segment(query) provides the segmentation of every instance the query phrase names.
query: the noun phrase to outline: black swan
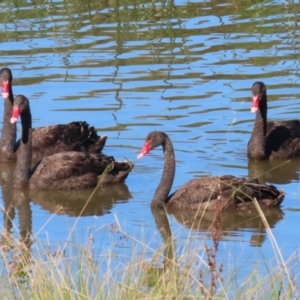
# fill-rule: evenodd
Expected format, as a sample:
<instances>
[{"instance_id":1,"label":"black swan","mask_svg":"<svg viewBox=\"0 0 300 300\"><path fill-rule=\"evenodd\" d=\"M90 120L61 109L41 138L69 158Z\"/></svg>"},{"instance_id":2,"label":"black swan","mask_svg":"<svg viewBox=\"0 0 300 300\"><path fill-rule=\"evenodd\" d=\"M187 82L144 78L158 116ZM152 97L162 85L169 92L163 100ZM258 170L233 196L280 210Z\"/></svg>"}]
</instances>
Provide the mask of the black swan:
<instances>
[{"instance_id":1,"label":"black swan","mask_svg":"<svg viewBox=\"0 0 300 300\"><path fill-rule=\"evenodd\" d=\"M287 158L292 158L300 155L300 124L299 120L293 120L277 122L278 123L270 122L267 123L267 96L266 87L263 82L255 82L252 87L252 105L251 109L252 113L256 113L256 116L253 131L250 139L248 143L248 148L247 155L250 160L263 160L267 159L271 160Z\"/></svg>"},{"instance_id":2,"label":"black swan","mask_svg":"<svg viewBox=\"0 0 300 300\"><path fill-rule=\"evenodd\" d=\"M1 138L0 143L0 161L4 162L5 161L11 161L15 159L15 153L14 148L15 150L16 132L16 124L10 124L10 120L12 112L13 100L13 96L11 84L12 80L12 76L11 72L8 68L4 68L0 70L0 80L2 88L2 96L4 100L4 107L3 122Z\"/></svg>"},{"instance_id":3,"label":"black swan","mask_svg":"<svg viewBox=\"0 0 300 300\"><path fill-rule=\"evenodd\" d=\"M151 150L162 144L165 160L163 174L151 204L151 208L161 208L165 206L169 210L197 210L201 211L208 210L225 210L231 208L241 209L254 207L252 199L256 198L261 207L272 207L279 206L284 198L284 193L282 190L278 191L276 187L272 185L260 184L257 179L252 180L248 180L244 178L238 178L230 175L226 175L218 177L206 177L193 179L188 182L171 195L169 193L172 186L175 173L175 158L173 146L171 141L166 133L158 131L153 131L147 136L141 152L137 158L141 158Z\"/></svg>"},{"instance_id":4,"label":"black swan","mask_svg":"<svg viewBox=\"0 0 300 300\"><path fill-rule=\"evenodd\" d=\"M29 101L24 95L19 95L14 100L12 116L10 122L15 123L19 115L21 116L22 132L19 150L17 154L17 160L15 170L13 176L13 187L17 189L23 189L28 188L32 190L57 190L94 187L97 185L99 176L102 184L118 182L124 181L133 167L133 164L129 162L116 162L113 157L107 156L101 153L94 153L70 151L57 153L50 156L45 157L30 170L32 155L32 141L31 114L29 105Z\"/></svg>"},{"instance_id":5,"label":"black swan","mask_svg":"<svg viewBox=\"0 0 300 300\"><path fill-rule=\"evenodd\" d=\"M32 134L32 149L33 161L37 161L49 155L60 152L69 151L83 151L95 153L101 152L105 144L107 137L105 136L98 136L96 130L87 123L78 121L66 124L62 124L50 126L41 127L33 129ZM12 84L12 71L8 68L2 68L0 71L0 78L2 89L2 96L4 99L4 112L2 134L0 145L0 162L11 161L16 159L15 151L18 151L20 140L16 143L16 125L10 123L10 119L12 112L13 99Z\"/></svg>"}]
</instances>

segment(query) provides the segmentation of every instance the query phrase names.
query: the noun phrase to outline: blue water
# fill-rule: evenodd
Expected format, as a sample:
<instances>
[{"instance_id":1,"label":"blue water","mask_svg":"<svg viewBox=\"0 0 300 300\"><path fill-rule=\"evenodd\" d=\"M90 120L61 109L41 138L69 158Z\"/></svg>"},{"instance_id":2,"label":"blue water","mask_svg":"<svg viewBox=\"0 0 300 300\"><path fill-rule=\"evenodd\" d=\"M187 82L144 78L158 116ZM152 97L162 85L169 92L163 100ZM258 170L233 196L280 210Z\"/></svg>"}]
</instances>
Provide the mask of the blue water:
<instances>
[{"instance_id":1,"label":"blue water","mask_svg":"<svg viewBox=\"0 0 300 300\"><path fill-rule=\"evenodd\" d=\"M155 251L162 243L162 239L156 228L150 208L150 202L161 175L163 160L161 149L155 150L141 161L137 161L136 157L148 132L160 129L168 133L174 143L177 167L173 190L195 176L230 174L245 177L249 174L246 148L252 129L254 117L250 111L251 87L254 81L261 80L267 84L269 99L269 120L299 118L300 109L299 94L299 29L295 24L299 3L291 4L286 1L269 1L251 6L246 2L234 7L230 1L176 1L168 6L161 2L126 5L121 2L119 7L110 7L96 1L90 1L90 6L79 5L79 1L58 2L35 6L28 2L16 7L10 2L0 3L0 67L7 66L13 70L14 95L22 93L30 99L34 127L84 119L97 128L99 134L109 135L104 152L120 160L130 159L136 166L126 181L128 191L115 198L102 193L93 203L94 208L106 201L109 205L102 211L93 208L84 216L78 218L79 211L72 210L73 194L64 194L62 204L55 204L49 193L31 198L32 236L41 244L49 244L53 249L67 241L86 243L91 229L95 239L94 245L99 252L110 250L125 259L132 255L134 240L149 244ZM275 265L274 252L269 236L246 222L236 226L228 221L229 225L220 243L219 260L225 260L229 269L236 264L242 278L252 270L254 263L263 259ZM298 224L300 208L299 177L300 161L296 160L274 175L267 173L265 180L286 191L286 197L279 215L273 222L271 227L284 259L293 258L298 248ZM176 247L179 256L184 246L191 242L195 249L203 249L203 245L211 240L206 227L201 230L192 230L169 215L170 226L177 242ZM13 220L15 227L11 230L17 237L20 218L17 214ZM84 204L89 194L84 192L79 200ZM122 232L110 232L110 226L120 227ZM261 242L255 242L256 234L263 237ZM149 249L145 255L150 258L154 253Z\"/></svg>"}]
</instances>

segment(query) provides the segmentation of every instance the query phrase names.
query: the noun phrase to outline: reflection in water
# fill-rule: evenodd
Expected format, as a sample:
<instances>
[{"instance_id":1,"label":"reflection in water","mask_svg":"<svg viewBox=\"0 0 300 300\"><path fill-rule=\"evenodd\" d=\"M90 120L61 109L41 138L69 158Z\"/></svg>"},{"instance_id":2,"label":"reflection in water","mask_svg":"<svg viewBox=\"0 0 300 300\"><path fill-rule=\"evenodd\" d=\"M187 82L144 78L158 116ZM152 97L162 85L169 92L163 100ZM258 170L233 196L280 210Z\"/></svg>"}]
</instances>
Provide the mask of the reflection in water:
<instances>
[{"instance_id":1,"label":"reflection in water","mask_svg":"<svg viewBox=\"0 0 300 300\"><path fill-rule=\"evenodd\" d=\"M221 238L224 240L232 240L233 237L239 237L246 231L251 233L250 245L255 246L262 246L263 242L265 241L267 232L264 224L258 212L249 211L248 213L244 211L229 211L231 212L224 211L218 216L213 212L206 212L197 216L193 215L188 212L180 212L171 214L181 224L191 229L211 235L214 231L215 222L217 217L221 232ZM278 222L284 218L284 212L279 207L262 210L270 228L274 228Z\"/></svg>"},{"instance_id":2,"label":"reflection in water","mask_svg":"<svg viewBox=\"0 0 300 300\"><path fill-rule=\"evenodd\" d=\"M157 230L159 231L162 237L162 239L165 245L164 258L165 256L165 264L168 264L167 265L173 261L174 257L174 243L172 235L171 229L166 211L162 209L151 209L155 222Z\"/></svg>"},{"instance_id":3,"label":"reflection in water","mask_svg":"<svg viewBox=\"0 0 300 300\"><path fill-rule=\"evenodd\" d=\"M253 246L261 246L266 236L266 231L265 226L258 214L249 213L249 215L239 214L235 211L231 212L208 212L198 217L193 214L181 212L173 216L183 224L193 230L202 232L213 241L210 243L207 238L201 240L203 255L199 254L197 247L186 258L184 254L180 256L175 249L175 243L169 223L168 216L164 210L154 209L152 211L157 229L160 233L164 244L164 261L162 266L156 263L154 258L150 265L145 268L146 280L147 285L153 287L159 287L162 285L168 287L168 283L174 281L180 286L181 279L184 278L185 285L183 289L190 284L189 279L195 280L195 284L200 287L199 291L205 299L211 299L216 293L219 287L223 285L223 273L224 261L220 261L219 254L220 256L219 244L220 240L228 240L229 235L234 235L236 231L242 231L246 230L252 233L250 244ZM274 227L278 220L282 219L283 213L279 208L267 209L264 213L270 228ZM195 267L196 273L191 270Z\"/></svg>"},{"instance_id":4,"label":"reflection in water","mask_svg":"<svg viewBox=\"0 0 300 300\"><path fill-rule=\"evenodd\" d=\"M221 228L219 219L221 215L221 210L220 210L214 214L214 219L211 228L213 232L212 236L213 246L209 247L205 241L204 246L204 250L206 254L207 263L203 265L203 261L199 257L197 251L194 252L195 256L189 255L188 258L181 258L177 259L175 256L175 243L166 212L166 211L158 209L152 209L152 213L154 217L157 229L161 234L164 245L164 263L162 267L151 265L146 268L146 272L147 284L152 287L158 283L160 286L159 279L168 274L172 276L170 276L163 278L163 282L167 281L171 281L171 278L180 286L179 280L183 278L185 286L189 284L187 278L192 278L197 281L197 285L201 286L200 290L205 299L211 299L216 292L217 288L217 282L222 281L221 276L223 264L218 265L217 258L221 233L220 228ZM197 265L198 266L196 275L189 276L191 269ZM184 261L184 265L180 264L180 260ZM200 265L196 262L200 260Z\"/></svg>"},{"instance_id":5,"label":"reflection in water","mask_svg":"<svg viewBox=\"0 0 300 300\"><path fill-rule=\"evenodd\" d=\"M94 194L92 189L88 189L73 191L75 190L67 191L48 191L30 192L31 201L41 206L45 210L59 215L78 216L100 216L110 212L115 203L124 203L132 198L130 191L125 183L120 183L109 186L99 186Z\"/></svg>"},{"instance_id":6,"label":"reflection in water","mask_svg":"<svg viewBox=\"0 0 300 300\"><path fill-rule=\"evenodd\" d=\"M100 186L96 191L92 190L75 191L29 192L14 190L11 185L15 164L0 164L0 184L2 188L2 197L4 205L3 210L3 217L4 229L1 233L0 245L3 251L7 251L7 260L9 263L9 272L18 272L19 276L22 277L23 271L26 266L31 263L32 225L32 213L30 203L31 200L40 205L45 209L53 213L64 214L71 216L88 216L95 215L99 216L108 213L112 208L115 203L123 203L127 201L132 197L126 184L122 183L111 186ZM15 235L20 236L20 243L16 243L14 239ZM15 223L15 218L19 221L18 229Z\"/></svg>"},{"instance_id":7,"label":"reflection in water","mask_svg":"<svg viewBox=\"0 0 300 300\"><path fill-rule=\"evenodd\" d=\"M26 192L24 192L13 190L11 185L14 166L13 164L0 164L0 184L2 188L2 197L4 205L3 216L4 220L4 228L0 242L3 250L9 251L6 258L9 262L9 272L17 272L22 278L22 271L24 267L30 263L31 259L32 229L32 214L29 197ZM20 239L20 243L16 243L12 236L14 230L19 230L17 235ZM14 223L14 221L16 214L16 210L18 214L17 218L19 222L18 229Z\"/></svg>"},{"instance_id":8,"label":"reflection in water","mask_svg":"<svg viewBox=\"0 0 300 300\"><path fill-rule=\"evenodd\" d=\"M151 286L156 284L158 278L164 275L167 271L171 270L172 272L176 272L174 269L176 263L175 256L175 249L174 240L172 234L171 229L166 211L159 209L152 209L152 214L154 218L157 230L161 235L164 246L163 262L163 266L161 267L156 263L152 262L151 264L147 265L145 269L146 273L147 285Z\"/></svg>"},{"instance_id":9,"label":"reflection in water","mask_svg":"<svg viewBox=\"0 0 300 300\"><path fill-rule=\"evenodd\" d=\"M11 235L14 225L13 221L16 214L16 210L18 211L19 229L19 233L21 241L29 248L31 244L32 224L32 215L29 198L26 192L15 191L11 185L14 166L13 164L0 164L0 184L2 188L2 194L4 205L4 210L3 214L4 218L4 229L6 234Z\"/></svg>"},{"instance_id":10,"label":"reflection in water","mask_svg":"<svg viewBox=\"0 0 300 300\"><path fill-rule=\"evenodd\" d=\"M270 160L262 161L254 161L248 160L248 175L250 179L258 178L261 183L266 183L266 182L270 183L279 184L288 184L294 181L299 182L300 160L299 158L295 158L291 160L284 160L268 161Z\"/></svg>"},{"instance_id":11,"label":"reflection in water","mask_svg":"<svg viewBox=\"0 0 300 300\"><path fill-rule=\"evenodd\" d=\"M32 233L32 213L30 205L30 200L27 194L19 191L14 191L13 198L13 204L18 211L19 227L19 232L21 240L28 248L28 250L30 250L30 246L32 243L31 237Z\"/></svg>"}]
</instances>

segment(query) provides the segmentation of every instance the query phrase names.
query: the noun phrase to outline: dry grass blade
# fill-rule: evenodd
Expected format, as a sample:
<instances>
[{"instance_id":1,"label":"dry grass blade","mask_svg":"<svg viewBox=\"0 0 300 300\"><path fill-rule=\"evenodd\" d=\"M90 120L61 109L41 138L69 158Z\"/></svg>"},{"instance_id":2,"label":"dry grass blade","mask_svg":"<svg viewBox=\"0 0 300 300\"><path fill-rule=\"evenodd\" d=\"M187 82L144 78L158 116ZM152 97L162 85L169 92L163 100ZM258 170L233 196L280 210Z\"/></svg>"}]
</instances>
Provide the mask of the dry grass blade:
<instances>
[{"instance_id":1,"label":"dry grass blade","mask_svg":"<svg viewBox=\"0 0 300 300\"><path fill-rule=\"evenodd\" d=\"M277 242L268 223L262 210L257 200L253 198L253 202L259 214L261 219L263 222L268 235L272 244L277 261L279 267L283 269L288 279L291 288L294 294L296 294L296 288L291 276L290 277L289 271L283 257Z\"/></svg>"}]
</instances>

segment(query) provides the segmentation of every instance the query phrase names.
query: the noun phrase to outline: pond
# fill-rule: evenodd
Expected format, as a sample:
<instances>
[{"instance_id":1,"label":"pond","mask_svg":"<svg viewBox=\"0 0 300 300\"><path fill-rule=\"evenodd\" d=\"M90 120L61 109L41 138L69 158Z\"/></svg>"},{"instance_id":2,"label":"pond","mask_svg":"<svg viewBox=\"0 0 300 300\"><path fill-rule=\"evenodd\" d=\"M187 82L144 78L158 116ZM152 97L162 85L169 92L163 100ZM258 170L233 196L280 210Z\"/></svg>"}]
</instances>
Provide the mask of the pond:
<instances>
[{"instance_id":1,"label":"pond","mask_svg":"<svg viewBox=\"0 0 300 300\"><path fill-rule=\"evenodd\" d=\"M150 247L145 255L150 258L163 241L150 208L150 203L161 176L163 164L162 150L158 148L141 160L136 160L147 133L153 130L164 130L171 138L175 148L177 169L172 191L192 178L200 176L230 174L243 177L259 176L263 180L285 190L286 196L281 208L267 212L266 217L284 259L295 259L299 245L300 189L299 181L300 159L272 164L265 162L249 164L246 154L247 144L253 127L254 116L251 112L251 86L257 80L263 81L268 87L268 116L270 120L297 119L300 114L300 72L299 21L297 15L300 5L291 1L230 1L212 0L147 2L143 1L15 1L0 2L0 67L8 66L13 72L13 90L15 95L24 93L30 101L34 127L76 121L87 121L96 128L99 134L108 136L104 153L112 155L118 160L130 160L136 165L124 184L99 188L92 196L93 190L58 192L41 192L28 196L15 194L10 185L14 164L0 165L2 191L1 204L7 216L2 211L3 227L9 229L16 236L29 230L34 244L36 240L54 248L68 241L84 243L93 235L95 249L104 253L111 251L125 259L132 256L133 247L138 254L146 243ZM263 272L267 271L258 262L263 260L276 264L274 257L274 243L258 215L244 215L232 212L224 214L222 221L223 233L220 241L218 259L228 267L235 265L241 278L245 278L254 265ZM197 225L169 214L170 229L176 240L175 251L178 256L188 245L202 251L205 243L211 244L210 227L214 217L208 214Z\"/></svg>"}]
</instances>

